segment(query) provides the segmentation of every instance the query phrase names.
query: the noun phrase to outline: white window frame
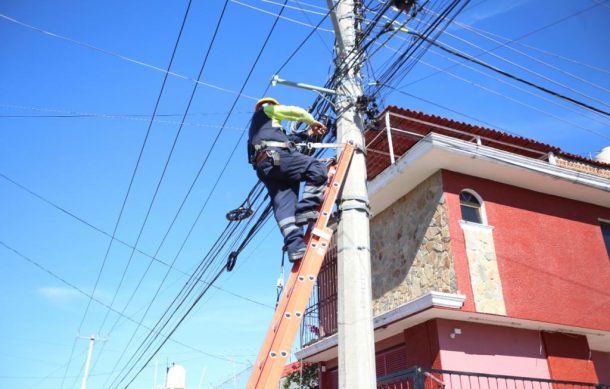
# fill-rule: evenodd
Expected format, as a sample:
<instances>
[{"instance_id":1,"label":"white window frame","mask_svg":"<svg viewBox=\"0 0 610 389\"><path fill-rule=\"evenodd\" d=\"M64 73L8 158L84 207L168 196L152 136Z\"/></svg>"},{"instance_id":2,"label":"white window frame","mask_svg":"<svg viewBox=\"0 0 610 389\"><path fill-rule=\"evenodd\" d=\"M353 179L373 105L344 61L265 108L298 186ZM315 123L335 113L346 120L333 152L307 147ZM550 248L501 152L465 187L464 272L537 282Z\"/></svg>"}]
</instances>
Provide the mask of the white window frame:
<instances>
[{"instance_id":1,"label":"white window frame","mask_svg":"<svg viewBox=\"0 0 610 389\"><path fill-rule=\"evenodd\" d=\"M466 192L472 195L476 198L480 205L479 210L480 217L481 219L481 223L477 223L469 221L464 220L460 220L460 222L467 223L475 225L482 225L487 226L489 225L485 208L485 203L480 195L474 190L470 188L463 188L459 193L458 197L460 208L460 217L462 217L461 210L462 206L461 201L459 198L462 192Z\"/></svg>"}]
</instances>

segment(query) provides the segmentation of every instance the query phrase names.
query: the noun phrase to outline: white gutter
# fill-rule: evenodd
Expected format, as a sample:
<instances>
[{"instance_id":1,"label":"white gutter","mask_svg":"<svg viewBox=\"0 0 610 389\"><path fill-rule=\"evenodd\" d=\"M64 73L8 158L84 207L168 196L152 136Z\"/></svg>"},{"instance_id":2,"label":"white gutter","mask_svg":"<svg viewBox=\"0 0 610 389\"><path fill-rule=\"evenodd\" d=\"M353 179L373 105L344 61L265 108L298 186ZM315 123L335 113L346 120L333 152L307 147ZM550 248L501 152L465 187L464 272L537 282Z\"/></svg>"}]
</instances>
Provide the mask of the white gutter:
<instances>
[{"instance_id":1,"label":"white gutter","mask_svg":"<svg viewBox=\"0 0 610 389\"><path fill-rule=\"evenodd\" d=\"M437 171L443 169L483 178L531 190L603 206L610 207L610 179L551 164L547 162L443 135L429 133L397 160L395 164L390 166L368 183L369 193L373 214L377 214L407 193L422 181Z\"/></svg>"},{"instance_id":2,"label":"white gutter","mask_svg":"<svg viewBox=\"0 0 610 389\"><path fill-rule=\"evenodd\" d=\"M465 295L431 291L394 309L379 315L374 318L374 328L376 331L380 329L385 329L389 326L401 320L409 317L419 312L432 308L440 308L459 309L462 307L466 297ZM332 335L324 338L319 341L296 352L295 355L299 360L304 359L336 347L338 339L337 334ZM376 336L376 341L379 341L378 336ZM391 334L386 334L386 338Z\"/></svg>"}]
</instances>

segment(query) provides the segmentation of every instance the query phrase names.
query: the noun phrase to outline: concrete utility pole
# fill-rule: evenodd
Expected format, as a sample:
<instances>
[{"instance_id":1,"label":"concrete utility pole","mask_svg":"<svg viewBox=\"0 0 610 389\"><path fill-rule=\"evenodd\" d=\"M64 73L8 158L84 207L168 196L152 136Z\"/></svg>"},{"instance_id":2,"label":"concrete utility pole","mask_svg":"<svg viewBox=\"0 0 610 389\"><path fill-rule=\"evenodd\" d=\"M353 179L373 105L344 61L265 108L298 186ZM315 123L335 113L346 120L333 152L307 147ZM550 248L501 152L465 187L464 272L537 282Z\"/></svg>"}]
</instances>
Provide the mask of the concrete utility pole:
<instances>
[{"instance_id":1,"label":"concrete utility pole","mask_svg":"<svg viewBox=\"0 0 610 389\"><path fill-rule=\"evenodd\" d=\"M339 223L337 237L338 269L338 338L339 388L346 389L376 389L375 357L372 306L368 196L366 184L366 157L361 151L354 154L345 180L340 208L342 216ZM339 144L351 141L364 149L363 120L356 107L356 99L363 94L359 71L361 60L356 59L360 52L356 45L356 34L359 23L356 16L357 9L362 7L360 0L337 0L333 22L336 34L338 67L345 61L349 64L337 89L337 135ZM329 7L333 7L333 0L327 0Z\"/></svg>"},{"instance_id":2,"label":"concrete utility pole","mask_svg":"<svg viewBox=\"0 0 610 389\"><path fill-rule=\"evenodd\" d=\"M95 336L92 335L89 339L89 341L90 339L88 352L83 377L81 388L82 389L86 389L87 385L87 383L90 367L91 359L95 341L96 340Z\"/></svg>"}]
</instances>

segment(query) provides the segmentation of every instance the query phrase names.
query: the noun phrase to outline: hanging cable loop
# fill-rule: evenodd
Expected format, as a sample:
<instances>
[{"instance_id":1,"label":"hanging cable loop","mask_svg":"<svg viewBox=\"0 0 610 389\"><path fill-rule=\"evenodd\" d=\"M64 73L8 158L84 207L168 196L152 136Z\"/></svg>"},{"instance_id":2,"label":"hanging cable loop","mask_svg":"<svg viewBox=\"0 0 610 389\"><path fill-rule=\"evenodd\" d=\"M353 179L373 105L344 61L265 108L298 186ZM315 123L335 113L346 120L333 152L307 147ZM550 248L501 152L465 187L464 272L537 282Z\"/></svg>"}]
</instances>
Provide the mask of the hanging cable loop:
<instances>
[{"instance_id":1,"label":"hanging cable loop","mask_svg":"<svg viewBox=\"0 0 610 389\"><path fill-rule=\"evenodd\" d=\"M232 252L231 252L227 260L226 269L230 273L233 269L236 263L236 262L239 252L235 251L234 251Z\"/></svg>"},{"instance_id":2,"label":"hanging cable loop","mask_svg":"<svg viewBox=\"0 0 610 389\"><path fill-rule=\"evenodd\" d=\"M248 218L253 215L253 210L249 207L242 206L235 209L228 212L227 211L226 218L227 220L232 222L235 221L240 221L244 220Z\"/></svg>"}]
</instances>

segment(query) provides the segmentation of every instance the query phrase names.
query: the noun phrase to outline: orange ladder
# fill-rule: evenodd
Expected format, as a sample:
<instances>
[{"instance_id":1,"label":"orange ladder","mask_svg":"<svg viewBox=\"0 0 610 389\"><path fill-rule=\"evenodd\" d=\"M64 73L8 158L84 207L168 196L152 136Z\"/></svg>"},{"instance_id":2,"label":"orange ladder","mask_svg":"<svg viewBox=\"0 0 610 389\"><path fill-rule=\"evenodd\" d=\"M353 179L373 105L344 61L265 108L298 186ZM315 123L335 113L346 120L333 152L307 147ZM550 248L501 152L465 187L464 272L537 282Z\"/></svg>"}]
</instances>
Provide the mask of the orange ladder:
<instances>
[{"instance_id":1,"label":"orange ladder","mask_svg":"<svg viewBox=\"0 0 610 389\"><path fill-rule=\"evenodd\" d=\"M246 389L277 389L279 380L301 322L310 296L330 242L333 232L328 226L330 216L340 190L354 151L354 146L350 144L345 144L337 163L331 166L329 170L329 177L323 202L320 209L320 216L313 226L309 228L305 237L307 248L303 259L294 264L262 347L260 351L247 385Z\"/></svg>"}]
</instances>

